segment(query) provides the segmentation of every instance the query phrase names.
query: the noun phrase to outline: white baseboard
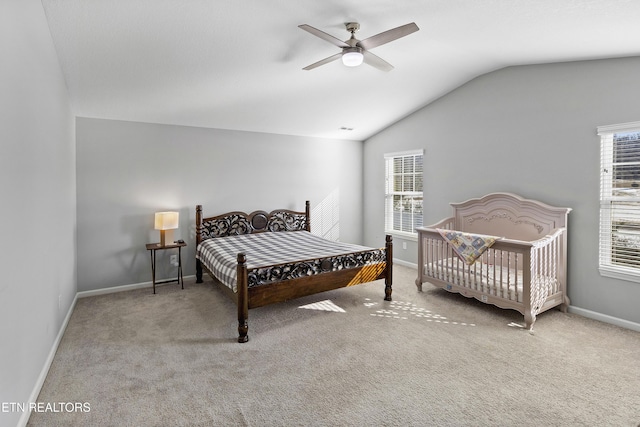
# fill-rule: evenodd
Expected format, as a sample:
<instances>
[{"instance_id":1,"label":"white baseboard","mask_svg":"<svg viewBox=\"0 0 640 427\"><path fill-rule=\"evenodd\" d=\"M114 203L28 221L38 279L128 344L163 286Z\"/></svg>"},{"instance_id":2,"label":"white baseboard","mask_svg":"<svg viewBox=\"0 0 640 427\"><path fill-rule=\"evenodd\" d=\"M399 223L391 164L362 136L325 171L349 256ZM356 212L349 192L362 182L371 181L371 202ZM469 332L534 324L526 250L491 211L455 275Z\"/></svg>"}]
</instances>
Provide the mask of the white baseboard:
<instances>
[{"instance_id":1,"label":"white baseboard","mask_svg":"<svg viewBox=\"0 0 640 427\"><path fill-rule=\"evenodd\" d=\"M95 290L83 291L77 293L77 298L82 298L101 295L127 291L144 288L149 288L153 287L153 282L143 282L141 283L133 284L99 289ZM179 283L175 282L171 283L156 284L156 287L167 285L176 285ZM194 274L189 276L184 276L182 280L189 280L196 277ZM168 280L177 280L169 278Z\"/></svg>"},{"instance_id":2,"label":"white baseboard","mask_svg":"<svg viewBox=\"0 0 640 427\"><path fill-rule=\"evenodd\" d=\"M46 359L43 367L39 375L29 398L29 403L36 402L45 381L61 340L65 332L71 316L74 310L77 301L78 295L76 294L54 341L51 349ZM25 410L22 414L17 424L19 427L23 427L27 425L31 413L29 410Z\"/></svg>"},{"instance_id":3,"label":"white baseboard","mask_svg":"<svg viewBox=\"0 0 640 427\"><path fill-rule=\"evenodd\" d=\"M640 332L640 324L600 313L581 308L580 307L570 306L568 309L569 312L588 318L615 325L623 328L632 330Z\"/></svg>"},{"instance_id":4,"label":"white baseboard","mask_svg":"<svg viewBox=\"0 0 640 427\"><path fill-rule=\"evenodd\" d=\"M76 303L79 298L108 294L142 288L152 288L153 282L144 282L136 284L119 286L88 291L77 292L67 313L45 362L38 378L29 398L29 402L36 402L55 356L71 316L75 308ZM24 411L17 425L19 427L23 427L27 425L30 415L30 411ZM182 280L188 280L196 276L191 274L190 276L184 276ZM164 283L156 286L160 286L178 283Z\"/></svg>"},{"instance_id":5,"label":"white baseboard","mask_svg":"<svg viewBox=\"0 0 640 427\"><path fill-rule=\"evenodd\" d=\"M402 260L393 258L393 263L399 265L404 266L410 268L416 269L417 271L417 264Z\"/></svg>"}]
</instances>

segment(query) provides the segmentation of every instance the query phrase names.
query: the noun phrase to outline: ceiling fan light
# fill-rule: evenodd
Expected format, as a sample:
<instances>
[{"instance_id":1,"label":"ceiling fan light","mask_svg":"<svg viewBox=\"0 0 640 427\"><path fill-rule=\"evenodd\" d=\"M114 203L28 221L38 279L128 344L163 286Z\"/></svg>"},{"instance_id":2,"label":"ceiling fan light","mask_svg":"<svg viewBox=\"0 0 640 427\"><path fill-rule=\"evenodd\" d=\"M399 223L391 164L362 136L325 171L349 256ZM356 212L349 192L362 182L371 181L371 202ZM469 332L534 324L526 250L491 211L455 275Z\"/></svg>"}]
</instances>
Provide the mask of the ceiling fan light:
<instances>
[{"instance_id":1,"label":"ceiling fan light","mask_svg":"<svg viewBox=\"0 0 640 427\"><path fill-rule=\"evenodd\" d=\"M345 51L342 56L342 61L345 66L354 67L361 65L363 61L363 55L358 47L353 49Z\"/></svg>"}]
</instances>

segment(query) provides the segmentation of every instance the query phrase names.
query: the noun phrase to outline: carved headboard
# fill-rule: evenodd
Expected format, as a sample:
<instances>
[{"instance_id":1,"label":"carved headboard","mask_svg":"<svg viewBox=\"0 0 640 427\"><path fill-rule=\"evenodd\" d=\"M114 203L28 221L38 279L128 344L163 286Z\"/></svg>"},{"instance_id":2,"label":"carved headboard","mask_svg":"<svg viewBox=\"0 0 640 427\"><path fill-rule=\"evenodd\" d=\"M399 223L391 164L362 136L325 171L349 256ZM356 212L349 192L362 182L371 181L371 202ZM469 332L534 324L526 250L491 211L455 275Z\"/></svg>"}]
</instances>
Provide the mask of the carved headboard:
<instances>
[{"instance_id":1,"label":"carved headboard","mask_svg":"<svg viewBox=\"0 0 640 427\"><path fill-rule=\"evenodd\" d=\"M211 217L203 218L202 205L196 205L196 242L199 243L207 239L235 235L256 233L269 231L274 232L306 230L310 232L310 202L306 201L305 208L305 212L300 212L284 209L280 209L269 212L259 210L248 214L243 212L235 211Z\"/></svg>"},{"instance_id":2,"label":"carved headboard","mask_svg":"<svg viewBox=\"0 0 640 427\"><path fill-rule=\"evenodd\" d=\"M459 203L451 203L454 213L455 229L466 232L499 236L517 240L530 241L539 239L550 233L555 229L567 227L568 215L572 208L554 207L538 201L526 199L511 193L492 193L480 198L472 199Z\"/></svg>"}]
</instances>

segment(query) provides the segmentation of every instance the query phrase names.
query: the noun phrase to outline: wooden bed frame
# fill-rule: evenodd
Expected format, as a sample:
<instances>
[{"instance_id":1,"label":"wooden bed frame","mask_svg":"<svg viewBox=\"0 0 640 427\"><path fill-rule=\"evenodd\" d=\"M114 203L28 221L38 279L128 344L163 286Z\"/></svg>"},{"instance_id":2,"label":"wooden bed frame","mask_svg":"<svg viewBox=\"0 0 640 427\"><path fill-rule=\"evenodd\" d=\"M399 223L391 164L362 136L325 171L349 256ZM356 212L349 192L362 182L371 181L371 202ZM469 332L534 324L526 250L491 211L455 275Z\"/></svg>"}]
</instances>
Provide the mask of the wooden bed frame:
<instances>
[{"instance_id":1,"label":"wooden bed frame","mask_svg":"<svg viewBox=\"0 0 640 427\"><path fill-rule=\"evenodd\" d=\"M422 292L422 284L428 282L435 286L503 308L516 310L524 315L525 327L531 330L538 314L558 305L565 313L570 303L567 293L567 231L569 208L550 206L538 201L526 199L512 193L494 193L475 199L471 199L461 203L451 203L454 215L433 225L418 228L418 276L415 283ZM438 230L448 230L500 237L472 266L467 265L456 256L451 246L442 236ZM510 277L509 271L515 273L515 283L509 283Z\"/></svg>"},{"instance_id":2,"label":"wooden bed frame","mask_svg":"<svg viewBox=\"0 0 640 427\"><path fill-rule=\"evenodd\" d=\"M248 277L250 272L246 265L247 254L237 253L237 293L222 283L221 288L237 303L239 343L248 342L248 310L254 308L298 298L344 287L385 279L385 301L391 301L392 287L392 263L393 253L391 236L387 235L386 238L384 262L331 271L323 271L317 274L250 287ZM202 205L196 205L196 246L207 239L234 235L267 232L282 232L302 230L310 231L310 204L307 200L304 213L285 209L275 210L269 213L265 211L255 211L249 214L236 211L210 217L204 217ZM196 258L196 273L197 283L203 283L203 269L219 284L220 280Z\"/></svg>"}]
</instances>

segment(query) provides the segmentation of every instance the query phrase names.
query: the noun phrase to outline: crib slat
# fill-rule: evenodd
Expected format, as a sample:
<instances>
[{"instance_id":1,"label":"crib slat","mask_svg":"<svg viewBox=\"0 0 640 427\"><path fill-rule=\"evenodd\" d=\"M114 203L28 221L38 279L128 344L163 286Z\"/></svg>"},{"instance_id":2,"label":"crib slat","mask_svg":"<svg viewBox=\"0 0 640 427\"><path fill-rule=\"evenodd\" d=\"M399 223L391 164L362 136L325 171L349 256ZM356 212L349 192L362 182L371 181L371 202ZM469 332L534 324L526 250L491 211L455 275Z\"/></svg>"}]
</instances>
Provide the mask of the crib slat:
<instances>
[{"instance_id":1,"label":"crib slat","mask_svg":"<svg viewBox=\"0 0 640 427\"><path fill-rule=\"evenodd\" d=\"M495 289L492 285L490 275L490 271L491 265L490 261L491 251L489 248L485 254L483 262L483 266L485 266L486 264L484 280L482 281L486 282L489 290L494 289Z\"/></svg>"},{"instance_id":2,"label":"crib slat","mask_svg":"<svg viewBox=\"0 0 640 427\"><path fill-rule=\"evenodd\" d=\"M519 284L518 275L519 272L518 267L518 253L514 253L515 263L514 267L515 275L514 285L515 289L515 301L519 301L520 292L518 288L518 282Z\"/></svg>"},{"instance_id":3,"label":"crib slat","mask_svg":"<svg viewBox=\"0 0 640 427\"><path fill-rule=\"evenodd\" d=\"M501 289L503 289L503 297L505 292L504 287L503 273L504 271L504 251L500 251L499 263L500 267L499 272L499 278ZM508 286L507 288L507 296L508 294Z\"/></svg>"},{"instance_id":4,"label":"crib slat","mask_svg":"<svg viewBox=\"0 0 640 427\"><path fill-rule=\"evenodd\" d=\"M445 276L444 271L444 267L441 263L445 260L444 255L442 244L444 243L442 241L438 241L437 244L436 250L437 250L438 255L437 255L440 262L439 271L439 272L442 276L442 280L448 280Z\"/></svg>"},{"instance_id":5,"label":"crib slat","mask_svg":"<svg viewBox=\"0 0 640 427\"><path fill-rule=\"evenodd\" d=\"M441 278L440 276L438 262L439 260L437 254L437 241L431 240L430 241L430 246L431 256L433 257L432 262L432 267L433 273L435 278Z\"/></svg>"},{"instance_id":6,"label":"crib slat","mask_svg":"<svg viewBox=\"0 0 640 427\"><path fill-rule=\"evenodd\" d=\"M468 279L465 277L466 269L460 267L461 261L459 257L453 254L453 251L450 247L448 255L452 261L452 265L455 265L455 276L457 279L457 284L463 286L464 286Z\"/></svg>"},{"instance_id":7,"label":"crib slat","mask_svg":"<svg viewBox=\"0 0 640 427\"><path fill-rule=\"evenodd\" d=\"M438 246L439 252L439 258L443 264L446 259L445 254L444 242L439 242ZM442 273L444 277L442 278L445 280L449 280L445 273L447 271L444 269L444 265L441 265Z\"/></svg>"},{"instance_id":8,"label":"crib slat","mask_svg":"<svg viewBox=\"0 0 640 427\"><path fill-rule=\"evenodd\" d=\"M424 255L426 259L427 273L428 276L431 276L433 273L435 260L433 258L432 247L433 243L432 239L425 238L425 247L424 249L425 253Z\"/></svg>"},{"instance_id":9,"label":"crib slat","mask_svg":"<svg viewBox=\"0 0 640 427\"><path fill-rule=\"evenodd\" d=\"M492 250L493 254L493 285L496 286L496 281L497 277L496 272L496 257L499 251L495 250ZM500 282L498 282L499 286L499 289L497 289L497 293L500 297L504 298L504 292L503 285L500 280Z\"/></svg>"},{"instance_id":10,"label":"crib slat","mask_svg":"<svg viewBox=\"0 0 640 427\"><path fill-rule=\"evenodd\" d=\"M513 261L512 260L513 255L511 251L507 251L507 257L505 269L506 281L507 284L508 298L511 299L513 298L513 293L512 285L511 280L512 282L512 277L510 269Z\"/></svg>"},{"instance_id":11,"label":"crib slat","mask_svg":"<svg viewBox=\"0 0 640 427\"><path fill-rule=\"evenodd\" d=\"M438 261L436 250L436 242L432 239L430 239L429 249L431 260L430 264L433 276L433 277L440 278L439 274Z\"/></svg>"}]
</instances>

